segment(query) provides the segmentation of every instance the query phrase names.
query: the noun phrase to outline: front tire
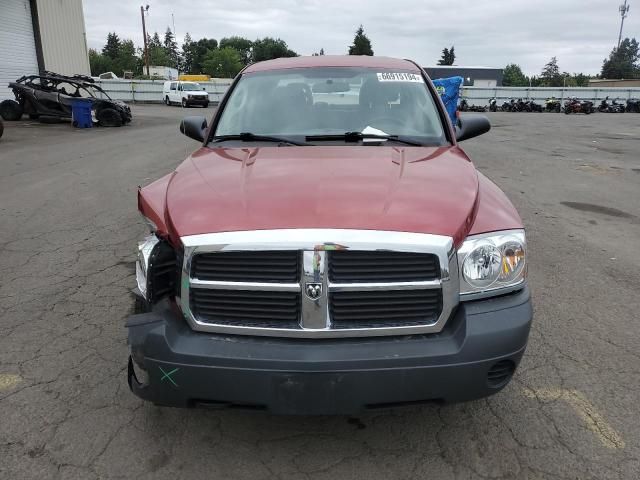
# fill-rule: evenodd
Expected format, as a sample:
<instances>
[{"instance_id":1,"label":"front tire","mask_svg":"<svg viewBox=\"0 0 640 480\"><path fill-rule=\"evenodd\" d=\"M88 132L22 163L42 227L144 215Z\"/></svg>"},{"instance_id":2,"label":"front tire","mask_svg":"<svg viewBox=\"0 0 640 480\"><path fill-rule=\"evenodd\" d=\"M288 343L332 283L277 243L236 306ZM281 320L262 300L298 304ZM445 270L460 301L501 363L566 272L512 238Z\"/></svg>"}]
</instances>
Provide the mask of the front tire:
<instances>
[{"instance_id":1,"label":"front tire","mask_svg":"<svg viewBox=\"0 0 640 480\"><path fill-rule=\"evenodd\" d=\"M104 127L118 127L122 126L122 118L119 112L114 109L109 108L105 108L96 112L96 117L98 121L98 125Z\"/></svg>"},{"instance_id":2,"label":"front tire","mask_svg":"<svg viewBox=\"0 0 640 480\"><path fill-rule=\"evenodd\" d=\"M11 121L15 121L20 120L24 112L23 107L17 102L13 100L5 100L0 103L0 115L4 120Z\"/></svg>"},{"instance_id":3,"label":"front tire","mask_svg":"<svg viewBox=\"0 0 640 480\"><path fill-rule=\"evenodd\" d=\"M186 99L183 98L181 104L183 108L188 108L188 105Z\"/></svg>"},{"instance_id":4,"label":"front tire","mask_svg":"<svg viewBox=\"0 0 640 480\"><path fill-rule=\"evenodd\" d=\"M172 105L171 104L170 100L168 96L166 96L165 99L165 104L168 106Z\"/></svg>"}]
</instances>

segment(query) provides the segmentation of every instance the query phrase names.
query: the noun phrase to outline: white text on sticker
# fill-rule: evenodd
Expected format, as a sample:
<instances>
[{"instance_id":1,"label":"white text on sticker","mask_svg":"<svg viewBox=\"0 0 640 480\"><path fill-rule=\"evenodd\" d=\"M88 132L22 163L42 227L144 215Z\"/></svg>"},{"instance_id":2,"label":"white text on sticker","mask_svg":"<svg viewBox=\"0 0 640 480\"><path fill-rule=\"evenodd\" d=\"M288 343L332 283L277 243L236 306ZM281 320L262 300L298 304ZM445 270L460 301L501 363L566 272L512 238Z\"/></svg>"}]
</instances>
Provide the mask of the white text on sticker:
<instances>
[{"instance_id":1,"label":"white text on sticker","mask_svg":"<svg viewBox=\"0 0 640 480\"><path fill-rule=\"evenodd\" d=\"M403 82L411 82L424 83L422 76L418 74L397 72L383 72L381 73L377 73L377 77L380 82L386 81Z\"/></svg>"}]
</instances>

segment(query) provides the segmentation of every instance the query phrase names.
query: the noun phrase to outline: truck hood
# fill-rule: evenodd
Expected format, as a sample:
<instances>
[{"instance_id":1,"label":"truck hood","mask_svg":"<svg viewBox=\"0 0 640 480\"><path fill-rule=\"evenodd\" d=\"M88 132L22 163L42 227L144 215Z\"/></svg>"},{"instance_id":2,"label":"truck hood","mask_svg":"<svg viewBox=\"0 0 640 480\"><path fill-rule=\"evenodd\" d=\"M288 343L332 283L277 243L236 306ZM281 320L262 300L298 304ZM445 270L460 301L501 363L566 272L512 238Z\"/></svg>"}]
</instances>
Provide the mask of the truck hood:
<instances>
[{"instance_id":1,"label":"truck hood","mask_svg":"<svg viewBox=\"0 0 640 480\"><path fill-rule=\"evenodd\" d=\"M229 231L296 228L321 228L366 229L438 234L454 237L456 244L464 238L472 225L477 206L478 178L475 168L459 147L328 146L324 147L290 147L236 148L201 148L184 161L172 176L167 186L165 218L176 236Z\"/></svg>"}]
</instances>

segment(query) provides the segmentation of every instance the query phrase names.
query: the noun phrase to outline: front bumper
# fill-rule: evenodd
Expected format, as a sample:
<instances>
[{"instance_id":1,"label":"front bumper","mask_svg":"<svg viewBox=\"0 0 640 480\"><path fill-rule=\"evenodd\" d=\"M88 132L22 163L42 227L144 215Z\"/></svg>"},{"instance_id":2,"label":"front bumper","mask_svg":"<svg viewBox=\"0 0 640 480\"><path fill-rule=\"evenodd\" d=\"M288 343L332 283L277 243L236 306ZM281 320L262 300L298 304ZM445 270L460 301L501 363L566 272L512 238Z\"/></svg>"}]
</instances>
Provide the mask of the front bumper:
<instances>
[{"instance_id":1,"label":"front bumper","mask_svg":"<svg viewBox=\"0 0 640 480\"><path fill-rule=\"evenodd\" d=\"M186 98L185 101L188 105L204 105L209 103L209 98L207 97L195 97L191 98Z\"/></svg>"},{"instance_id":2,"label":"front bumper","mask_svg":"<svg viewBox=\"0 0 640 480\"><path fill-rule=\"evenodd\" d=\"M149 383L141 384L136 377L131 357L129 361L129 385L137 396L160 405L172 406L241 407L264 409L277 414L354 414L368 408L388 407L431 401L455 402L476 399L496 393L508 383L525 350L532 318L529 289L492 299L461 303L443 331L437 334L409 336L320 340L285 339L201 333L191 330L183 319L169 308L168 303L160 303L152 312L129 317L127 321L129 346L137 367L147 372ZM496 369L504 371L507 365L507 377L496 377ZM505 378L496 384L496 378Z\"/></svg>"}]
</instances>

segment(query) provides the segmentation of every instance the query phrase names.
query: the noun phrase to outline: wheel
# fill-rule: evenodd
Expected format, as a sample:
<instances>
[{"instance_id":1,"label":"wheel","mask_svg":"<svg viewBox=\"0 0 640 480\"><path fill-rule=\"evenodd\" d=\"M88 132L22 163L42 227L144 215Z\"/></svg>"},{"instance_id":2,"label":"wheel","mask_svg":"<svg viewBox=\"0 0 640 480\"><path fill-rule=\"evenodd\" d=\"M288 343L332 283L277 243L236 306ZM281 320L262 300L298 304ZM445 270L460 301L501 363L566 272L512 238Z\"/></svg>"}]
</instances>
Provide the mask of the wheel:
<instances>
[{"instance_id":1,"label":"wheel","mask_svg":"<svg viewBox=\"0 0 640 480\"><path fill-rule=\"evenodd\" d=\"M119 112L114 109L110 108L104 108L96 112L96 117L98 121L98 126L111 127L118 127L122 126L122 118Z\"/></svg>"},{"instance_id":2,"label":"wheel","mask_svg":"<svg viewBox=\"0 0 640 480\"><path fill-rule=\"evenodd\" d=\"M203 106L205 109L208 108L209 104L209 102L206 102Z\"/></svg>"},{"instance_id":3,"label":"wheel","mask_svg":"<svg viewBox=\"0 0 640 480\"><path fill-rule=\"evenodd\" d=\"M13 100L5 100L0 103L0 116L5 120L9 121L13 121L20 120L23 114L23 107L17 102Z\"/></svg>"},{"instance_id":4,"label":"wheel","mask_svg":"<svg viewBox=\"0 0 640 480\"><path fill-rule=\"evenodd\" d=\"M183 108L187 108L188 106L186 99L183 98L181 103Z\"/></svg>"},{"instance_id":5,"label":"wheel","mask_svg":"<svg viewBox=\"0 0 640 480\"><path fill-rule=\"evenodd\" d=\"M170 107L171 103L168 96L166 96L165 99L165 103L168 107L169 105Z\"/></svg>"},{"instance_id":6,"label":"wheel","mask_svg":"<svg viewBox=\"0 0 640 480\"><path fill-rule=\"evenodd\" d=\"M565 108L564 114L565 113L567 115L571 113L571 110L569 108Z\"/></svg>"}]
</instances>

